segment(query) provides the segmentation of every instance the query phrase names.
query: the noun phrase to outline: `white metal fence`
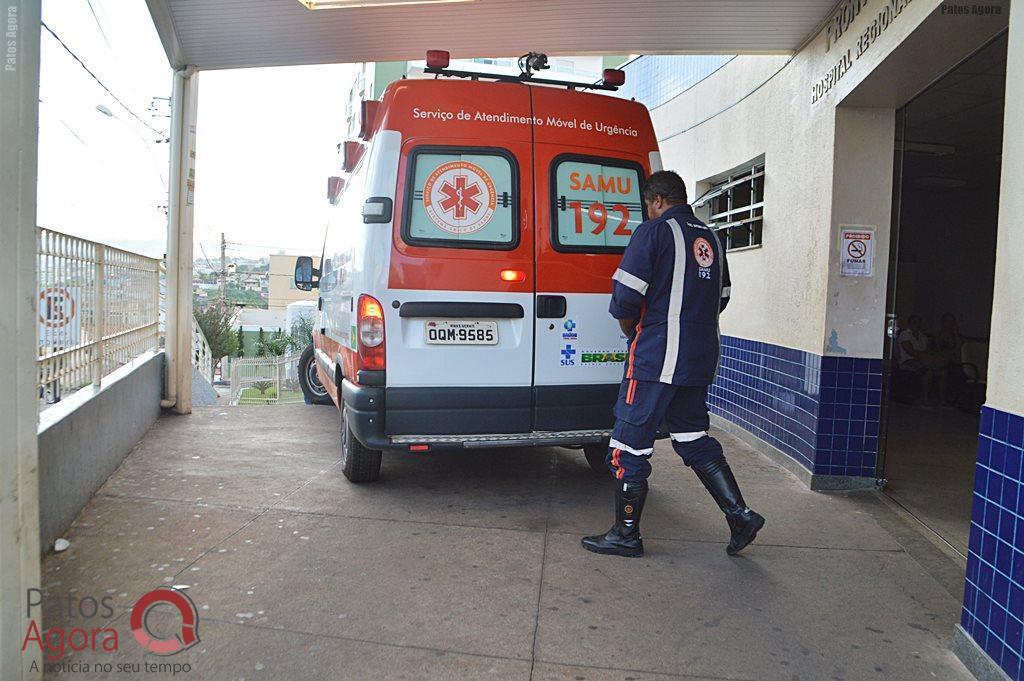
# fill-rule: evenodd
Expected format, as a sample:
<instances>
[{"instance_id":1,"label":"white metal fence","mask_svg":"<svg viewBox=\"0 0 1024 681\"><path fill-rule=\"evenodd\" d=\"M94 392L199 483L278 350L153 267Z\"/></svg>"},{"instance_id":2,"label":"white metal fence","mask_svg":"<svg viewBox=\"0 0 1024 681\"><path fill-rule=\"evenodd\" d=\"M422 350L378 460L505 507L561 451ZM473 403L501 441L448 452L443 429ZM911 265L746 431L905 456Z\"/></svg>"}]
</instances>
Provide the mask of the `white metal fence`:
<instances>
[{"instance_id":1,"label":"white metal fence","mask_svg":"<svg viewBox=\"0 0 1024 681\"><path fill-rule=\"evenodd\" d=\"M231 386L230 405L263 404L272 405L303 402L303 396L298 381L298 374L297 370L300 353L292 353L280 356L258 357L247 357L231 360Z\"/></svg>"},{"instance_id":2,"label":"white metal fence","mask_svg":"<svg viewBox=\"0 0 1024 681\"><path fill-rule=\"evenodd\" d=\"M63 395L90 384L99 385L105 375L159 344L160 260L43 228L37 228L38 314L38 387L42 404L58 401Z\"/></svg>"},{"instance_id":3,"label":"white metal fence","mask_svg":"<svg viewBox=\"0 0 1024 681\"><path fill-rule=\"evenodd\" d=\"M213 382L213 363L212 352L208 342L194 315L192 321L192 360L195 367L206 380Z\"/></svg>"}]
</instances>

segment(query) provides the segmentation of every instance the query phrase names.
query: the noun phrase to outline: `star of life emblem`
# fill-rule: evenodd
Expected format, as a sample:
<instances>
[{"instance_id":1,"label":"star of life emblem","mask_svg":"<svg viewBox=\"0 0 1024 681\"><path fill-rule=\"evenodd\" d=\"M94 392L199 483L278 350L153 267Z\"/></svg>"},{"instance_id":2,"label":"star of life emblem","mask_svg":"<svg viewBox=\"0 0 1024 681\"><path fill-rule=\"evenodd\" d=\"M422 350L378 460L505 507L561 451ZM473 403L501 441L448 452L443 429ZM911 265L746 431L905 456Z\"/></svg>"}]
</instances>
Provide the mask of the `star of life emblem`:
<instances>
[{"instance_id":1,"label":"star of life emblem","mask_svg":"<svg viewBox=\"0 0 1024 681\"><path fill-rule=\"evenodd\" d=\"M693 252L699 266L703 268L709 268L714 262L715 257L713 249L710 243L704 237L698 237L693 243Z\"/></svg>"},{"instance_id":2,"label":"star of life emblem","mask_svg":"<svg viewBox=\"0 0 1024 681\"><path fill-rule=\"evenodd\" d=\"M493 217L496 205L496 192L493 181L483 168L467 161L450 161L440 165L428 176L423 189L424 208L429 218L441 229L455 235L472 234L484 228Z\"/></svg>"}]
</instances>

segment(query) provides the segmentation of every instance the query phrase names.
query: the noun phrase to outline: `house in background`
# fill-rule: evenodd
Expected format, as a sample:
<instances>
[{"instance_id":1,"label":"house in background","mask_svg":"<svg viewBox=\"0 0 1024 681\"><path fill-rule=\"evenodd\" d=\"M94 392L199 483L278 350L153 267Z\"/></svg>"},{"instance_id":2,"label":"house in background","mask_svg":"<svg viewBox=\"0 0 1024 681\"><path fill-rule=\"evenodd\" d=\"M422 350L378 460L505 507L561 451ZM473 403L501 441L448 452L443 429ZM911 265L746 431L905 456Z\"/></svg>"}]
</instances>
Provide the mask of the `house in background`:
<instances>
[{"instance_id":1,"label":"house in background","mask_svg":"<svg viewBox=\"0 0 1024 681\"><path fill-rule=\"evenodd\" d=\"M292 255L276 254L270 256L268 292L268 309L278 311L282 316L282 324L284 311L290 303L303 300L316 301L318 296L316 291L301 291L295 287L294 278L294 268L298 256ZM319 258L314 258L314 267L320 267Z\"/></svg>"}]
</instances>

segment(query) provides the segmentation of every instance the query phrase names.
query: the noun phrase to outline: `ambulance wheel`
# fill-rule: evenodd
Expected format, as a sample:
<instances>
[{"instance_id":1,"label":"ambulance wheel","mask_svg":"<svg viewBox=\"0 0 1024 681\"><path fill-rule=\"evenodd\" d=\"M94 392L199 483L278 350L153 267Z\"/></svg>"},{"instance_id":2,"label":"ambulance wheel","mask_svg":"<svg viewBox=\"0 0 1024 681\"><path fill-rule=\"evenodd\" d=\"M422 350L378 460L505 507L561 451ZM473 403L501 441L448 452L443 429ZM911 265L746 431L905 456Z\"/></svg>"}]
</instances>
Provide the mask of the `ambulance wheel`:
<instances>
[{"instance_id":1,"label":"ambulance wheel","mask_svg":"<svg viewBox=\"0 0 1024 681\"><path fill-rule=\"evenodd\" d=\"M327 388L323 385L318 376L314 345L310 343L301 354L298 365L298 374L300 386L304 397L307 404L326 405L333 403Z\"/></svg>"},{"instance_id":2,"label":"ambulance wheel","mask_svg":"<svg viewBox=\"0 0 1024 681\"><path fill-rule=\"evenodd\" d=\"M603 475L610 475L610 471L606 462L608 449L608 445L605 441L604 443L592 444L584 445L583 450L587 461L590 467L595 473Z\"/></svg>"},{"instance_id":3,"label":"ambulance wheel","mask_svg":"<svg viewBox=\"0 0 1024 681\"><path fill-rule=\"evenodd\" d=\"M348 480L354 483L372 482L378 479L380 471L382 455L380 451L366 448L354 435L348 423L347 416L347 408L343 402L341 412L341 446L342 472Z\"/></svg>"}]
</instances>

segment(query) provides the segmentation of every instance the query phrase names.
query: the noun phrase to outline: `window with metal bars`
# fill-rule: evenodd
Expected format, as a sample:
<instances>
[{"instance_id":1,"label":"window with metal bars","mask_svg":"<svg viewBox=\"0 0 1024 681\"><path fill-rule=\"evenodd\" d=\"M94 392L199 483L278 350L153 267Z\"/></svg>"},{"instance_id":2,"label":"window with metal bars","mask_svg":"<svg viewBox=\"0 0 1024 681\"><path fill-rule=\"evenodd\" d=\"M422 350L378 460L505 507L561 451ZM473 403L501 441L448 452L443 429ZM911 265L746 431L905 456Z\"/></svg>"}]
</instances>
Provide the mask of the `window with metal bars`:
<instances>
[{"instance_id":1,"label":"window with metal bars","mask_svg":"<svg viewBox=\"0 0 1024 681\"><path fill-rule=\"evenodd\" d=\"M762 160L752 162L712 181L709 189L692 204L698 216L711 228L717 232L725 250L732 250L762 245L765 165Z\"/></svg>"}]
</instances>

